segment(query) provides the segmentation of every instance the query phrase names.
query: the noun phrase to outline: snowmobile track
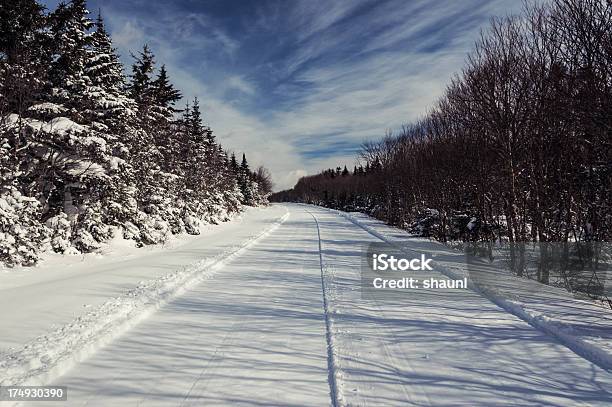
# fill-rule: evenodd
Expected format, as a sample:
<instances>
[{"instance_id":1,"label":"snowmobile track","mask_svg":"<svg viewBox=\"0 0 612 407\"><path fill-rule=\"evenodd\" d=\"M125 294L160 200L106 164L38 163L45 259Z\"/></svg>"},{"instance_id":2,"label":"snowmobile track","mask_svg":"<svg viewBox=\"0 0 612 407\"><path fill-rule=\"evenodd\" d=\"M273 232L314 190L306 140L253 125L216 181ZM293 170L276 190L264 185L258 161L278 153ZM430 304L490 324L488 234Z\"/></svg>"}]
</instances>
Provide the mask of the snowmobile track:
<instances>
[{"instance_id":1,"label":"snowmobile track","mask_svg":"<svg viewBox=\"0 0 612 407\"><path fill-rule=\"evenodd\" d=\"M338 379L339 373L340 375L338 362L337 351L333 334L333 322L330 316L330 309L327 297L327 286L325 282L325 265L323 260L322 247L322 242L319 223L315 215L311 211L305 210L313 219L316 225L317 230L320 267L321 273L321 284L326 331L327 353L328 375L328 381L330 389L331 403L332 407L341 407L346 405Z\"/></svg>"}]
</instances>

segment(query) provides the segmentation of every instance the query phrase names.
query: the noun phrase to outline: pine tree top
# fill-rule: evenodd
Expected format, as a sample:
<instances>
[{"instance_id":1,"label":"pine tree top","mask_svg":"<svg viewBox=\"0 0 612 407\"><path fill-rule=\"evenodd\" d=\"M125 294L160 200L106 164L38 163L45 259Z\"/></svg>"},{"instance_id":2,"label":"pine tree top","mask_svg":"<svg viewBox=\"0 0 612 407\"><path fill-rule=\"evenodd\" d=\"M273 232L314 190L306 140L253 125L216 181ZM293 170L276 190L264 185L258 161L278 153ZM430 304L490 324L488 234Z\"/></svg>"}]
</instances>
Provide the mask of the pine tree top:
<instances>
[{"instance_id":1,"label":"pine tree top","mask_svg":"<svg viewBox=\"0 0 612 407\"><path fill-rule=\"evenodd\" d=\"M153 81L152 86L155 97L156 104L172 110L173 105L182 98L181 92L174 88L169 79L165 64L160 67L158 77Z\"/></svg>"},{"instance_id":2,"label":"pine tree top","mask_svg":"<svg viewBox=\"0 0 612 407\"><path fill-rule=\"evenodd\" d=\"M131 96L138 102L141 103L148 99L151 95L151 74L153 73L155 65L155 59L153 54L147 44L145 44L142 50L136 55L132 54L132 56L135 60L132 66L131 82L129 88Z\"/></svg>"},{"instance_id":3,"label":"pine tree top","mask_svg":"<svg viewBox=\"0 0 612 407\"><path fill-rule=\"evenodd\" d=\"M243 153L241 165L241 169L246 173L250 172L249 166L247 161L245 153Z\"/></svg>"}]
</instances>

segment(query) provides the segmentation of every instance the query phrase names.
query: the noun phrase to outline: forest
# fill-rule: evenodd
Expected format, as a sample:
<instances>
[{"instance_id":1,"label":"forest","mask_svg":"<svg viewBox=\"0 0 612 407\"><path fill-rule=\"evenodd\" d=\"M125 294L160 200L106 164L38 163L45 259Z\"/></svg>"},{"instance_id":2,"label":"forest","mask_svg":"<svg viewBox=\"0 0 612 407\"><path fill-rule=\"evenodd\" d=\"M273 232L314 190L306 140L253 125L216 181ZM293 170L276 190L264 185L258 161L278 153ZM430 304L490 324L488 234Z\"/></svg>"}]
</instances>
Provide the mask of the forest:
<instances>
[{"instance_id":1,"label":"forest","mask_svg":"<svg viewBox=\"0 0 612 407\"><path fill-rule=\"evenodd\" d=\"M224 149L204 121L197 97L180 108L181 92L172 84L166 67L158 62L147 44L133 56L133 64L127 69L121 63L101 15L91 18L84 0L71 0L50 11L34 0L0 1L0 262L10 266L35 264L44 250L72 254L95 251L104 242L119 234L141 246L163 242L171 235L180 233L199 234L201 225L226 221L246 205L254 206L266 203L272 188L268 169L251 170L244 153L239 163L234 154Z\"/></svg>"},{"instance_id":2,"label":"forest","mask_svg":"<svg viewBox=\"0 0 612 407\"><path fill-rule=\"evenodd\" d=\"M300 179L293 189L273 194L272 200L311 203L341 210L365 212L388 223L440 241L487 242L610 242L612 235L612 2L603 0L555 0L547 3L526 3L521 15L493 19L468 55L463 69L450 80L443 95L422 117L377 141L364 142L354 170L338 168Z\"/></svg>"}]
</instances>

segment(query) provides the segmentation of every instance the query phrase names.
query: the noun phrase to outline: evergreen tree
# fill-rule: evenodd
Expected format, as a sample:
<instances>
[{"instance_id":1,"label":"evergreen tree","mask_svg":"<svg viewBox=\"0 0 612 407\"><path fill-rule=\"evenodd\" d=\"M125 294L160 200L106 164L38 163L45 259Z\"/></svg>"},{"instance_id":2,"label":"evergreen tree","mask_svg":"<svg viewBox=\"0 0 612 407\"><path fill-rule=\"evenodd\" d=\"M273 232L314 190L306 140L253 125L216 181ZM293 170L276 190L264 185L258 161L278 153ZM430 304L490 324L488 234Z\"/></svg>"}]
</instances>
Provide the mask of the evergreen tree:
<instances>
[{"instance_id":1,"label":"evergreen tree","mask_svg":"<svg viewBox=\"0 0 612 407\"><path fill-rule=\"evenodd\" d=\"M131 81L128 87L129 94L136 102L141 110L144 110L149 107L152 102L153 95L152 84L152 76L155 66L155 61L154 56L146 43L138 55L131 55L135 60L132 66L132 73L130 76Z\"/></svg>"},{"instance_id":2,"label":"evergreen tree","mask_svg":"<svg viewBox=\"0 0 612 407\"><path fill-rule=\"evenodd\" d=\"M176 90L170 81L165 65L162 65L156 78L151 84L151 94L152 98L149 113L149 119L153 124L148 127L153 136L158 150L161 155L161 168L166 172L170 172L175 164L177 155L180 151L180 140L177 136L176 127L177 123L174 116L178 111L174 106L182 97L180 92Z\"/></svg>"},{"instance_id":3,"label":"evergreen tree","mask_svg":"<svg viewBox=\"0 0 612 407\"><path fill-rule=\"evenodd\" d=\"M141 231L141 238L144 243L156 243L164 240L171 231L181 229L176 211L172 204L175 199L171 190L176 189L174 183L175 176L163 170L166 166L160 145L164 144L163 137L169 130L169 122L160 123L160 117L156 112L156 107L153 76L155 67L155 58L148 46L144 45L142 51L136 56L132 55L134 59L131 70L130 81L127 88L130 96L136 103L138 112L138 129L130 144L131 156L131 163L134 168L136 180L137 194L136 198L139 210L143 212L138 226Z\"/></svg>"},{"instance_id":4,"label":"evergreen tree","mask_svg":"<svg viewBox=\"0 0 612 407\"><path fill-rule=\"evenodd\" d=\"M189 118L191 131L193 132L194 141L199 145L204 146L207 142L206 135L206 131L204 128L199 105L199 101L197 97L194 98L191 110L191 114Z\"/></svg>"},{"instance_id":5,"label":"evergreen tree","mask_svg":"<svg viewBox=\"0 0 612 407\"><path fill-rule=\"evenodd\" d=\"M239 172L239 168L236 157L234 152L232 152L230 160L230 167L234 175L237 176L238 172Z\"/></svg>"},{"instance_id":6,"label":"evergreen tree","mask_svg":"<svg viewBox=\"0 0 612 407\"><path fill-rule=\"evenodd\" d=\"M204 127L202 122L198 99L196 97L188 110L184 118L185 122L185 131L186 155L183 163L184 169L186 187L185 194L186 201L194 214L201 216L203 211L196 203L205 198L207 194L205 182L208 174L206 174L206 158L208 151Z\"/></svg>"},{"instance_id":7,"label":"evergreen tree","mask_svg":"<svg viewBox=\"0 0 612 407\"><path fill-rule=\"evenodd\" d=\"M43 30L47 22L46 16L43 14L44 8L34 0L17 0L0 3L0 114L13 113L22 114L40 94L41 89L44 85L51 53L46 50L50 42L47 33Z\"/></svg>"},{"instance_id":8,"label":"evergreen tree","mask_svg":"<svg viewBox=\"0 0 612 407\"><path fill-rule=\"evenodd\" d=\"M182 98L180 91L176 90L169 80L168 74L165 65L162 65L159 71L157 78L151 83L151 87L154 103L160 110L159 112L166 120L171 120L173 116L172 115L177 111L174 107L174 104Z\"/></svg>"},{"instance_id":9,"label":"evergreen tree","mask_svg":"<svg viewBox=\"0 0 612 407\"><path fill-rule=\"evenodd\" d=\"M122 133L126 131L125 124L133 124L135 106L133 101L129 99L125 93L125 79L123 73L123 67L115 50L112 46L112 42L105 28L101 14L98 14L94 31L91 36L91 46L88 50L88 57L85 64L85 72L89 81L87 93L86 110L89 120L94 121L104 126L114 133Z\"/></svg>"},{"instance_id":10,"label":"evergreen tree","mask_svg":"<svg viewBox=\"0 0 612 407\"><path fill-rule=\"evenodd\" d=\"M48 42L43 30L46 20L43 14L44 8L33 0L18 0L0 3L0 261L9 266L35 264L38 258L38 253L43 243L49 236L50 231L41 221L42 206L38 200L25 194L26 188L22 186L23 178L30 173L27 163L32 159L31 132L22 125L21 117L39 96L44 84L50 55L44 49Z\"/></svg>"},{"instance_id":11,"label":"evergreen tree","mask_svg":"<svg viewBox=\"0 0 612 407\"><path fill-rule=\"evenodd\" d=\"M81 118L80 109L89 84L89 79L85 71L88 57L88 48L92 43L92 36L88 31L93 27L93 23L88 17L88 11L85 4L85 0L72 0L66 4L62 3L50 17L53 40L56 47L55 52L56 56L50 67L50 79L52 88L50 94L50 101L58 105L56 109L68 114L71 119L80 122Z\"/></svg>"},{"instance_id":12,"label":"evergreen tree","mask_svg":"<svg viewBox=\"0 0 612 407\"><path fill-rule=\"evenodd\" d=\"M165 65L155 72L155 58L147 45L135 58L128 84L101 15L93 22L89 19L84 0L75 0L61 4L49 14L34 0L17 0L10 2L0 2L0 261L9 265L36 263L40 249L48 247L61 253L93 251L116 231L140 245L161 242L171 233L199 233L199 223L223 221L241 208L241 194L236 177L242 174L250 205L261 202L254 176L245 161L246 171L242 171L235 158L229 159L210 128L203 123L198 99L185 109L181 118L175 118L181 94L171 83Z\"/></svg>"},{"instance_id":13,"label":"evergreen tree","mask_svg":"<svg viewBox=\"0 0 612 407\"><path fill-rule=\"evenodd\" d=\"M86 64L86 71L90 79L92 85L99 86L107 91L111 91L118 95L125 87L123 68L116 53L116 49L112 45L112 41L106 30L101 13L99 11L95 24L95 30L91 36L91 42L90 57Z\"/></svg>"},{"instance_id":14,"label":"evergreen tree","mask_svg":"<svg viewBox=\"0 0 612 407\"><path fill-rule=\"evenodd\" d=\"M242 173L247 175L250 173L250 169L247 161L245 153L243 153L242 160L240 167Z\"/></svg>"},{"instance_id":15,"label":"evergreen tree","mask_svg":"<svg viewBox=\"0 0 612 407\"><path fill-rule=\"evenodd\" d=\"M100 201L106 209L104 215L100 217L103 221L112 225L119 225L136 222L137 217L136 193L136 184L133 166L129 162L128 152L137 135L135 110L137 105L125 94L125 80L123 69L111 39L106 30L101 14L99 12L95 25L95 30L91 36L91 46L88 50L88 58L86 62L85 69L89 82L83 108L85 109L85 119L91 122L92 127L100 131L109 146L109 157L105 164L109 178L107 183L101 194Z\"/></svg>"},{"instance_id":16,"label":"evergreen tree","mask_svg":"<svg viewBox=\"0 0 612 407\"><path fill-rule=\"evenodd\" d=\"M242 160L239 170L238 175L238 185L240 189L242 196L242 203L246 205L254 205L255 203L256 194L254 182L253 182L251 173L246 157L245 153L243 153Z\"/></svg>"}]
</instances>

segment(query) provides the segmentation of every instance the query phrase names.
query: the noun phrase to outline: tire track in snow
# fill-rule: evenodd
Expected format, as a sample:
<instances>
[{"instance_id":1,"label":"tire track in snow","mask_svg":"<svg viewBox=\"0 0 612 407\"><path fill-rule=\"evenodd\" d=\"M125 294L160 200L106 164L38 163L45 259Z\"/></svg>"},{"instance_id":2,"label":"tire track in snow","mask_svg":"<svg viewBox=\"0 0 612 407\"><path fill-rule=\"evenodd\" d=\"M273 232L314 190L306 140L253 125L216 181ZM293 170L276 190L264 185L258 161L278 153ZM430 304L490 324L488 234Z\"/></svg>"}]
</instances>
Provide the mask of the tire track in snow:
<instances>
[{"instance_id":1,"label":"tire track in snow","mask_svg":"<svg viewBox=\"0 0 612 407\"><path fill-rule=\"evenodd\" d=\"M326 280L325 271L326 267L323 260L322 249L322 243L319 223L314 214L306 209L306 212L310 214L316 225L317 231L319 256L321 275L321 282L325 322L326 328L327 355L328 371L328 381L330 389L331 403L332 407L342 407L347 405L343 393L342 388L339 382L341 375L338 360L338 353L334 336L334 331L333 320L330 315L330 309L327 294L328 287L325 281Z\"/></svg>"},{"instance_id":2,"label":"tire track in snow","mask_svg":"<svg viewBox=\"0 0 612 407\"><path fill-rule=\"evenodd\" d=\"M433 405L426 391L420 386L414 386L413 390L417 392L425 402L427 404L419 404L414 401L411 392L407 389L405 384L401 382L401 391L405 398L406 402L413 406L420 405ZM380 346L387 360L403 361L402 362L400 367L413 373L414 373L414 370L410 363L406 363L404 356L395 358L394 353L384 341L380 341ZM378 311L378 314L382 314L382 308L376 298L369 294L370 299ZM319 231L319 241L321 260L321 264L323 265L322 272L329 269L322 260L322 242ZM334 344L336 370L340 371L339 362L340 357L336 347ZM400 341L393 332L394 331L389 331L389 333L396 343ZM343 405L349 405L343 394L342 396ZM305 209L317 222L317 227L319 228L318 221L311 212ZM334 327L332 322L332 336ZM337 374L339 378L342 378L341 374ZM328 313L330 312L329 308L331 308L328 304ZM325 286L328 290L329 293L329 287ZM400 375L398 370L398 375Z\"/></svg>"}]
</instances>

